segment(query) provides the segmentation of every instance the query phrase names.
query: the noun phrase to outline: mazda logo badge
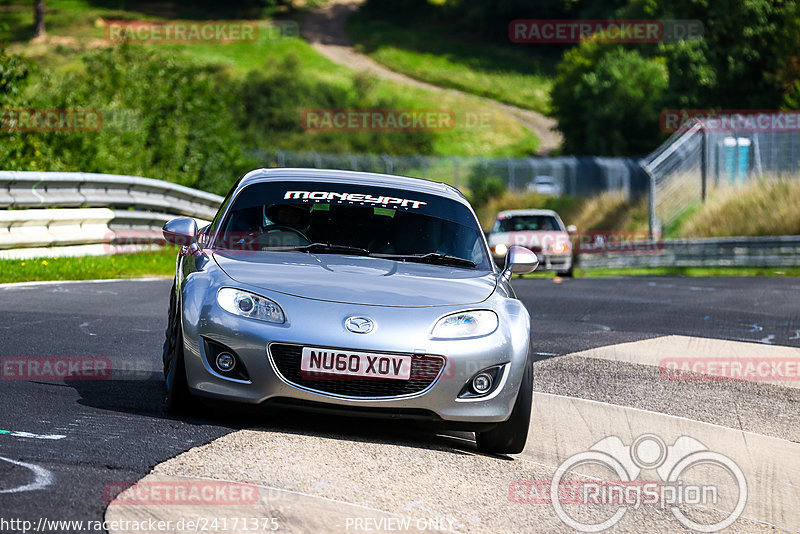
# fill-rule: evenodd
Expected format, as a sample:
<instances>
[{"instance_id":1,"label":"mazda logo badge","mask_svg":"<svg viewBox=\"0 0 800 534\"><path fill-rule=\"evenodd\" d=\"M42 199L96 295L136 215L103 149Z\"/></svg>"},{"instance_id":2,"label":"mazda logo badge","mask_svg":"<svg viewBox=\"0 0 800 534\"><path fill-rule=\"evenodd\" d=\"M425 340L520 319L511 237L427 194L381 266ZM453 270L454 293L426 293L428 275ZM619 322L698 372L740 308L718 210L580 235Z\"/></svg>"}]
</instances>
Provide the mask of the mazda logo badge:
<instances>
[{"instance_id":1,"label":"mazda logo badge","mask_svg":"<svg viewBox=\"0 0 800 534\"><path fill-rule=\"evenodd\" d=\"M371 319L363 317L348 317L345 322L345 326L348 331L359 334L367 334L373 331L375 327L375 323Z\"/></svg>"}]
</instances>

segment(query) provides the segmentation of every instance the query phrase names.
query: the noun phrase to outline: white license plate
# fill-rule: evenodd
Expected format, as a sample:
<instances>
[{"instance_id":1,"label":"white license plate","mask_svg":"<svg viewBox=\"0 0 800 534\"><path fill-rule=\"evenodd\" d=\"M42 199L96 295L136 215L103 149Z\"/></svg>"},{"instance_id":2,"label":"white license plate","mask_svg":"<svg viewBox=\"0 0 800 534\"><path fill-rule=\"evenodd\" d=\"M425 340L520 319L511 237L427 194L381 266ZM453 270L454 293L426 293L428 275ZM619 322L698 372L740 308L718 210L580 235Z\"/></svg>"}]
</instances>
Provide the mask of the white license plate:
<instances>
[{"instance_id":1,"label":"white license plate","mask_svg":"<svg viewBox=\"0 0 800 534\"><path fill-rule=\"evenodd\" d=\"M342 375L355 377L403 380L409 380L411 372L411 356L394 355L367 353L325 348L304 347L302 351L301 366L301 371L312 376L321 375Z\"/></svg>"}]
</instances>

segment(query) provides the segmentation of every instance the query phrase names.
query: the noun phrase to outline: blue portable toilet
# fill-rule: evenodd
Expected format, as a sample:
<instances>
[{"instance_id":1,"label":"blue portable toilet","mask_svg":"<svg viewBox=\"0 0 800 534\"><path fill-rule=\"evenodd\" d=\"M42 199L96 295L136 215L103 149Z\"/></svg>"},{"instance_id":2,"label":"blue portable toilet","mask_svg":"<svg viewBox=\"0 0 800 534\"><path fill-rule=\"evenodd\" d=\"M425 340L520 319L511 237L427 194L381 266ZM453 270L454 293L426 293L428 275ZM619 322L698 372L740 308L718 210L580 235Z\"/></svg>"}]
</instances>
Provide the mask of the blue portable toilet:
<instances>
[{"instance_id":1,"label":"blue portable toilet","mask_svg":"<svg viewBox=\"0 0 800 534\"><path fill-rule=\"evenodd\" d=\"M731 184L741 184L745 182L749 163L749 156L751 141L749 138L741 137L725 137L723 140L723 174L728 179Z\"/></svg>"}]
</instances>

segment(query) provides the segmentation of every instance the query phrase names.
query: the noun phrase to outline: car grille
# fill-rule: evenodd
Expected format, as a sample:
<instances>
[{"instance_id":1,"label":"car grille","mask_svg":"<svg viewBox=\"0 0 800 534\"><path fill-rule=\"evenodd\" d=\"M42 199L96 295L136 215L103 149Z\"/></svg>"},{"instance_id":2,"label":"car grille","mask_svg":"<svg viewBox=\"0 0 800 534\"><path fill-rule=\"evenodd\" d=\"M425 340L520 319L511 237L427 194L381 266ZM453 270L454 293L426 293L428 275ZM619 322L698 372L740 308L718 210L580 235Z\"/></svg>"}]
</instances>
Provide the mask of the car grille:
<instances>
[{"instance_id":1,"label":"car grille","mask_svg":"<svg viewBox=\"0 0 800 534\"><path fill-rule=\"evenodd\" d=\"M300 369L302 346L296 345L272 343L269 347L270 355L275 366L285 380L295 385L326 393L354 397L396 397L414 394L422 391L429 387L438 376L444 365L444 358L440 356L424 355L412 355L411 375L409 380L350 378L340 376L317 380L303 377Z\"/></svg>"}]
</instances>

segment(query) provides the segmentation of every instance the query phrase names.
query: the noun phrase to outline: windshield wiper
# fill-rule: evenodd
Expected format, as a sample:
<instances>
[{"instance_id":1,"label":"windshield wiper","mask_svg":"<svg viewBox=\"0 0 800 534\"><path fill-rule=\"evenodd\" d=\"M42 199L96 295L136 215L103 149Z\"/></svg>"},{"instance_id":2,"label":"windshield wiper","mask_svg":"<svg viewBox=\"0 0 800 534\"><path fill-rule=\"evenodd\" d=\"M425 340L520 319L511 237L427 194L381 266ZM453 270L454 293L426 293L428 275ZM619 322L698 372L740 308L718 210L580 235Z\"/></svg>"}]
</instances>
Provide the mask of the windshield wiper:
<instances>
[{"instance_id":1,"label":"windshield wiper","mask_svg":"<svg viewBox=\"0 0 800 534\"><path fill-rule=\"evenodd\" d=\"M371 254L368 250L363 248L344 245L325 243L312 243L310 244L291 248L287 250L314 253L347 254L358 255L363 255L365 256Z\"/></svg>"},{"instance_id":2,"label":"windshield wiper","mask_svg":"<svg viewBox=\"0 0 800 534\"><path fill-rule=\"evenodd\" d=\"M476 262L455 256L432 252L432 253L413 255L391 254L372 254L372 256L387 259L392 259L410 261L414 262L447 264L468 267L476 267Z\"/></svg>"}]
</instances>

